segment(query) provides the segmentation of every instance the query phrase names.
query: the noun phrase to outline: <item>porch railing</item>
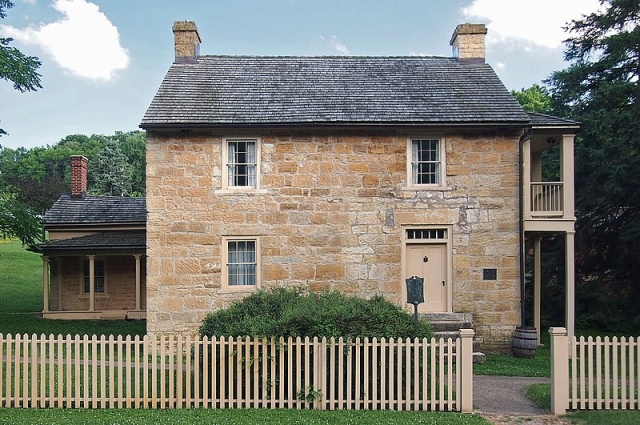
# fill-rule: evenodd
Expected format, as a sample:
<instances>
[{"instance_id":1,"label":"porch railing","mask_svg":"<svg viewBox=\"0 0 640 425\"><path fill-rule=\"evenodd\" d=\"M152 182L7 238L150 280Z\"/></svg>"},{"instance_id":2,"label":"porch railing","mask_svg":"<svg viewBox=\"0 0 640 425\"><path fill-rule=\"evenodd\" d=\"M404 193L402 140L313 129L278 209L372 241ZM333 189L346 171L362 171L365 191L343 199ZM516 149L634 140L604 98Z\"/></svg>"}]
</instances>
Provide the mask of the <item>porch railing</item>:
<instances>
[{"instance_id":1,"label":"porch railing","mask_svg":"<svg viewBox=\"0 0 640 425\"><path fill-rule=\"evenodd\" d=\"M563 216L563 182L532 182L530 186L530 208L531 216L538 217Z\"/></svg>"}]
</instances>

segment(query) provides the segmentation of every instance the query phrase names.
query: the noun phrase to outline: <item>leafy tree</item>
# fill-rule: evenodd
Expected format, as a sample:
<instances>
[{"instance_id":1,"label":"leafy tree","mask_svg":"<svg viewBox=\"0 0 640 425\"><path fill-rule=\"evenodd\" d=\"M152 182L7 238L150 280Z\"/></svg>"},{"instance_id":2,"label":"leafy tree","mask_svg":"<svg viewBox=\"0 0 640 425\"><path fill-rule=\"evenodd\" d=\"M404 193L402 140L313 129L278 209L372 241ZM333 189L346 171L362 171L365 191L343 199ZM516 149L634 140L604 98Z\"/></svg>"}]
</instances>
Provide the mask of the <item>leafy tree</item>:
<instances>
[{"instance_id":1,"label":"leafy tree","mask_svg":"<svg viewBox=\"0 0 640 425\"><path fill-rule=\"evenodd\" d=\"M526 89L522 89L519 91L512 90L511 93L514 97L527 112L542 113L551 113L551 96L546 88L537 84L533 84L532 86Z\"/></svg>"},{"instance_id":2,"label":"leafy tree","mask_svg":"<svg viewBox=\"0 0 640 425\"><path fill-rule=\"evenodd\" d=\"M576 207L577 281L581 286L577 291L577 314L585 306L596 306L595 310L584 310L586 324L599 326L616 325L612 322L625 322L629 325L640 324L637 307L640 301L640 193L640 107L638 100L640 89L640 3L636 0L601 0L601 10L570 23L567 27L572 36L566 41L565 59L572 64L566 69L554 73L549 80L554 108L558 115L581 121L584 129L576 146Z\"/></svg>"},{"instance_id":3,"label":"leafy tree","mask_svg":"<svg viewBox=\"0 0 640 425\"><path fill-rule=\"evenodd\" d=\"M0 193L0 238L7 238L18 237L22 242L23 246L35 247L41 239L42 231L40 220L36 214L27 206L16 200L12 195L5 193Z\"/></svg>"},{"instance_id":4,"label":"leafy tree","mask_svg":"<svg viewBox=\"0 0 640 425\"><path fill-rule=\"evenodd\" d=\"M13 83L14 89L22 92L29 91L35 91L39 88L43 88L40 84L40 75L37 71L41 64L37 57L29 56L24 55L21 51L16 48L9 45L13 40L12 38L0 38L0 78ZM0 0L0 19L6 18L6 10L14 6L11 0ZM0 128L0 137L7 132Z\"/></svg>"}]
</instances>

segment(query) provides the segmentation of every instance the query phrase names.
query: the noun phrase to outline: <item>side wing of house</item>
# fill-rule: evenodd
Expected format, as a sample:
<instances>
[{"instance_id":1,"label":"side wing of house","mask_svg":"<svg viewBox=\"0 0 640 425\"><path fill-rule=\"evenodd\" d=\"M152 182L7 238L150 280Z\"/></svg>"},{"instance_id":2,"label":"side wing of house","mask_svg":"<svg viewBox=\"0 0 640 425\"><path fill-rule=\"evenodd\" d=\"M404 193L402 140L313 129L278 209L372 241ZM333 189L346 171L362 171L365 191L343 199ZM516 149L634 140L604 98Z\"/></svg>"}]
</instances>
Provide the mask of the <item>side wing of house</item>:
<instances>
[{"instance_id":1,"label":"side wing of house","mask_svg":"<svg viewBox=\"0 0 640 425\"><path fill-rule=\"evenodd\" d=\"M86 158L75 155L72 159L72 193L60 197L44 217L44 228L48 235L48 240L40 245L43 261L43 288L44 296L43 317L53 319L110 319L121 318L140 319L146 316L146 234L145 229L146 203L144 198L130 198L86 195Z\"/></svg>"}]
</instances>

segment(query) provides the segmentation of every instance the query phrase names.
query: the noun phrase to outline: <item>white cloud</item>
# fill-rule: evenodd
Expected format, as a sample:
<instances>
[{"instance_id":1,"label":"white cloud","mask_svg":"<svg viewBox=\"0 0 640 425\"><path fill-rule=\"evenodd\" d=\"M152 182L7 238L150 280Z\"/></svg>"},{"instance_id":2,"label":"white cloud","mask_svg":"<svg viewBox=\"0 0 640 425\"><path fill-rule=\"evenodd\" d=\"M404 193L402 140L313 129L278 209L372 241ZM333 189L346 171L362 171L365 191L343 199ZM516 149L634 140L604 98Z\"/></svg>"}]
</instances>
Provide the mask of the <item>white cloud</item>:
<instances>
[{"instance_id":1,"label":"white cloud","mask_svg":"<svg viewBox=\"0 0 640 425\"><path fill-rule=\"evenodd\" d=\"M53 7L64 16L56 22L20 29L9 26L0 26L0 33L23 43L37 45L45 52L61 67L70 71L79 76L91 79L111 80L115 71L126 68L129 63L128 51L120 45L118 30L100 10L98 6L85 0L54 0Z\"/></svg>"},{"instance_id":2,"label":"white cloud","mask_svg":"<svg viewBox=\"0 0 640 425\"><path fill-rule=\"evenodd\" d=\"M35 0L22 0L23 2L31 5L35 5L37 1Z\"/></svg>"},{"instance_id":3,"label":"white cloud","mask_svg":"<svg viewBox=\"0 0 640 425\"><path fill-rule=\"evenodd\" d=\"M324 41L330 43L338 52L344 55L348 55L349 51L346 45L341 42L340 41L335 35L332 35L328 37L330 38L326 38L322 36L319 37Z\"/></svg>"},{"instance_id":4,"label":"white cloud","mask_svg":"<svg viewBox=\"0 0 640 425\"><path fill-rule=\"evenodd\" d=\"M469 6L462 9L464 17L474 21L485 20L489 30L487 36L487 44L517 39L549 48L555 48L561 46L563 40L567 39L568 35L563 29L569 21L579 19L583 16L599 10L600 2L596 0L474 0Z\"/></svg>"}]
</instances>

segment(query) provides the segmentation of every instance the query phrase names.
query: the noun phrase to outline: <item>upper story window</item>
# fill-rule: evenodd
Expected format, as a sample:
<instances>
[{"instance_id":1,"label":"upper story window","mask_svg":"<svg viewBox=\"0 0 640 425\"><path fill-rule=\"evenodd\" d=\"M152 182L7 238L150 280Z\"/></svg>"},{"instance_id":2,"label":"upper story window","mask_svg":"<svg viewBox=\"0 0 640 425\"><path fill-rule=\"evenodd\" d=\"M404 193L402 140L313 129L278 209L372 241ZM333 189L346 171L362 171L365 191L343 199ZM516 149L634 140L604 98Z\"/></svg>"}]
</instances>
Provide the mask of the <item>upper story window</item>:
<instances>
[{"instance_id":1,"label":"upper story window","mask_svg":"<svg viewBox=\"0 0 640 425\"><path fill-rule=\"evenodd\" d=\"M259 188L259 177L258 172L259 168L260 146L259 139L225 139L223 146L223 183L226 188Z\"/></svg>"},{"instance_id":2,"label":"upper story window","mask_svg":"<svg viewBox=\"0 0 640 425\"><path fill-rule=\"evenodd\" d=\"M440 138L409 138L407 145L407 177L408 185L416 188L425 187L443 187L445 183L445 157L444 140Z\"/></svg>"},{"instance_id":3,"label":"upper story window","mask_svg":"<svg viewBox=\"0 0 640 425\"><path fill-rule=\"evenodd\" d=\"M94 260L94 293L105 293L105 260ZM86 259L83 263L83 293L88 294L90 293L90 261Z\"/></svg>"}]
</instances>

